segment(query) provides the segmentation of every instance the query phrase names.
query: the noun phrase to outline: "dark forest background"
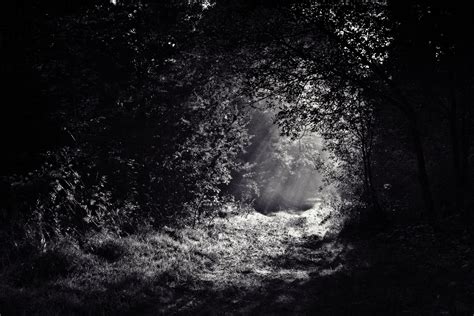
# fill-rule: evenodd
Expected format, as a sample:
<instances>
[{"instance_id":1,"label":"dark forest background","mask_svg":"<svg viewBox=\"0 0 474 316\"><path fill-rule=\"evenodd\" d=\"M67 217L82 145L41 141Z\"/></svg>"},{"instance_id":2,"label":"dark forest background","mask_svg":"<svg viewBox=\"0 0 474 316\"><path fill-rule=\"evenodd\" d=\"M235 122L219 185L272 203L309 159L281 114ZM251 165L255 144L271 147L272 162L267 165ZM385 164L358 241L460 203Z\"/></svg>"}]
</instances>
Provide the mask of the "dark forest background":
<instances>
[{"instance_id":1,"label":"dark forest background","mask_svg":"<svg viewBox=\"0 0 474 316\"><path fill-rule=\"evenodd\" d=\"M323 174L336 187L342 199L338 211L348 218L347 225L365 225L364 231L379 230L394 224L427 223L438 231L449 218L466 229L472 229L474 204L474 105L474 28L473 5L450 2L351 1L338 3L307 1L141 1L22 1L8 2L2 13L1 41L3 85L1 112L0 217L1 248L5 256L31 249L42 251L59 239L68 238L80 241L90 232L109 231L124 237L146 229L192 226L222 214L222 206L231 203L264 212L276 208L304 207L302 195L314 189L316 195L324 180L305 180L305 193L296 198L287 191L276 192L270 183L285 183L293 188L302 174ZM283 139L303 142L304 151L286 144ZM317 132L319 143L306 137ZM338 166L326 164L329 156Z\"/></svg>"},{"instance_id":2,"label":"dark forest background","mask_svg":"<svg viewBox=\"0 0 474 316\"><path fill-rule=\"evenodd\" d=\"M345 5L317 5L313 3L219 2L212 5L199 2L168 1L157 3L138 1L112 3L106 2L20 2L6 12L2 40L4 84L4 100L2 108L2 226L8 230L29 223L36 233L53 235L72 230L79 232L106 227L131 231L148 219L156 225L211 213L227 194L231 179L246 174L243 153L251 141L248 125L258 98L266 98L284 132L296 137L306 130L319 130L339 159L347 163L345 176L359 174L359 189L356 197L381 213L396 213L415 218L421 214L432 221L442 216L472 212L472 127L473 75L472 8L452 5L376 3ZM249 183L247 195L256 194Z\"/></svg>"}]
</instances>

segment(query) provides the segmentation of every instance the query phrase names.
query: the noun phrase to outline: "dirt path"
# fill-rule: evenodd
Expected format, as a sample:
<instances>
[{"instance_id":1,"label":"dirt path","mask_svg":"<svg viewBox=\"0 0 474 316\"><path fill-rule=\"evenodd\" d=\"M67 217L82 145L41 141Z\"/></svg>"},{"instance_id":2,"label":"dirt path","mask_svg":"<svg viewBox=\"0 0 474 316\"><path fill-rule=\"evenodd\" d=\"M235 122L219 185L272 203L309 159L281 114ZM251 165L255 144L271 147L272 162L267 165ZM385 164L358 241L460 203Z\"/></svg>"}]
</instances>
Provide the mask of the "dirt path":
<instances>
[{"instance_id":1,"label":"dirt path","mask_svg":"<svg viewBox=\"0 0 474 316\"><path fill-rule=\"evenodd\" d=\"M226 240L238 240L237 244L228 244L235 252L221 257L210 271L202 271L199 277L207 281L206 286L192 295L195 301L183 308L175 309L176 314L186 314L219 315L223 314L264 315L471 315L474 311L473 301L474 295L474 269L472 263L472 244L457 241L460 236L446 231L447 236L435 238L429 226L421 225L375 233L368 239L358 240L354 244L330 237L329 222L324 220L330 214L330 210L320 205L308 211L300 213L288 211L280 212L267 216L255 213L245 217L236 217L216 224L216 228L224 234L216 241L216 247Z\"/></svg>"},{"instance_id":2,"label":"dirt path","mask_svg":"<svg viewBox=\"0 0 474 316\"><path fill-rule=\"evenodd\" d=\"M280 309L299 308L293 303L304 296L303 287L316 276L328 276L344 269L342 257L348 247L329 238L331 210L318 202L312 209L302 212L288 210L265 215L256 212L214 219L210 226L192 228L170 229L122 238L101 234L91 236L80 246L73 243L63 243L20 264L13 265L2 272L4 282L0 282L0 303L5 302L10 313L69 314L221 314L222 310L227 313L248 314L275 308Z\"/></svg>"},{"instance_id":3,"label":"dirt path","mask_svg":"<svg viewBox=\"0 0 474 316\"><path fill-rule=\"evenodd\" d=\"M400 229L392 228L379 233L371 233L369 238L348 242L331 233L330 208L319 204L305 212L284 211L266 215L254 212L249 214L215 219L210 227L167 229L120 238L107 234L92 235L81 245L65 242L54 246L46 252L32 256L4 268L0 274L0 313L7 315L252 315L472 315L474 308L474 259L469 234L459 231L447 231L442 235L435 236L428 225L404 226ZM454 224L445 227L455 228Z\"/></svg>"},{"instance_id":4,"label":"dirt path","mask_svg":"<svg viewBox=\"0 0 474 316\"><path fill-rule=\"evenodd\" d=\"M230 313L245 314L282 312L292 314L303 312L302 308L312 302L313 298L307 297L308 302L302 302L305 298L304 288L316 277L327 277L344 269L344 256L351 247L331 238L331 210L318 202L312 209L302 212L298 212L290 210L277 212L267 215L254 213L216 220L214 229L216 233L213 249L208 249L209 253L217 254L216 260L196 276L204 285L201 290L202 296L190 298L191 302L179 308L178 313L218 314L223 311Z\"/></svg>"}]
</instances>

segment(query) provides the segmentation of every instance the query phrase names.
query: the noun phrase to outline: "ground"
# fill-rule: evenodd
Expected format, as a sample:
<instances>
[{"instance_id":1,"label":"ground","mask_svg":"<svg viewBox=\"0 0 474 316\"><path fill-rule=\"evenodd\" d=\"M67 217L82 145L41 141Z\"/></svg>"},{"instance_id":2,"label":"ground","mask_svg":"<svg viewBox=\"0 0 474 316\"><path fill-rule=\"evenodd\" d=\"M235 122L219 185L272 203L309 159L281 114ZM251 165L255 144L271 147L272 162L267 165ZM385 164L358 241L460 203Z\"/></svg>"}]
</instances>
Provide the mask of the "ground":
<instances>
[{"instance_id":1,"label":"ground","mask_svg":"<svg viewBox=\"0 0 474 316\"><path fill-rule=\"evenodd\" d=\"M337 236L337 222L329 207L317 202L312 209L302 212L287 210L264 215L254 212L215 219L204 226L177 230L168 228L159 233L153 232L121 238L100 234L90 236L83 245L62 242L46 252L20 264L12 264L3 269L0 284L0 311L2 315L15 314L141 314L145 315L168 314L269 314L372 315L473 315L474 279L471 241L461 232L455 232L461 237L461 242L450 242L442 235L434 235L429 226L421 225L401 230L394 228L371 239L345 239Z\"/></svg>"}]
</instances>

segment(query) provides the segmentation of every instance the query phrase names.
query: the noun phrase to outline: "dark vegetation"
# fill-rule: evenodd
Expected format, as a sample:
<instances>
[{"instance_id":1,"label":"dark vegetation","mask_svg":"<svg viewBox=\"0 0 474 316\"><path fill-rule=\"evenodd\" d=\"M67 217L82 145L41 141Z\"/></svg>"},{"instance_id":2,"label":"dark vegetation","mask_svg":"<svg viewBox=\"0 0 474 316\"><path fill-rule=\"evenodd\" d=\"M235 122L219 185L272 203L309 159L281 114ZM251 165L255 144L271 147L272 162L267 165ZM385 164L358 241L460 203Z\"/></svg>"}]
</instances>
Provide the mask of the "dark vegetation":
<instances>
[{"instance_id":1,"label":"dark vegetation","mask_svg":"<svg viewBox=\"0 0 474 316\"><path fill-rule=\"evenodd\" d=\"M473 305L474 143L474 10L472 4L386 1L360 1L333 3L314 1L144 1L30 1L8 2L1 31L3 90L0 118L2 158L0 177L0 314L61 314L232 313L473 315ZM311 228L329 226L323 233L312 234ZM315 200L323 207L316 212Z\"/></svg>"}]
</instances>

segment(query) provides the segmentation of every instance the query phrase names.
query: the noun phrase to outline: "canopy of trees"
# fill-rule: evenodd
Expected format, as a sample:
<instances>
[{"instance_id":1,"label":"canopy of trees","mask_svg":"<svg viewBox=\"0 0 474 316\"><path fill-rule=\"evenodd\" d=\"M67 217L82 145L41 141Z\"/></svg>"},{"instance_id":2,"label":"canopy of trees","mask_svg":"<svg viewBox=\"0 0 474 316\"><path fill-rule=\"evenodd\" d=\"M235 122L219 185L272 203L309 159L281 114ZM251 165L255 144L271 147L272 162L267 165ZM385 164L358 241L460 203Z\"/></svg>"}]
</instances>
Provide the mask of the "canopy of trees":
<instances>
[{"instance_id":1,"label":"canopy of trees","mask_svg":"<svg viewBox=\"0 0 474 316\"><path fill-rule=\"evenodd\" d=\"M245 69L247 89L256 97L283 100L278 106L278 122L285 133L297 135L308 129L321 132L329 142L329 147L347 164L346 176L354 170L354 161L360 160L365 196L375 209L383 210L379 200L383 198L388 208L401 204L413 214L424 209L424 216L433 221L450 212L468 212L472 207L472 168L468 167L472 163L473 45L471 39L473 10L471 5L456 6L425 3L401 4L394 1L353 3L332 5L310 1L294 3L260 3L256 5L244 2L231 5L218 2L211 28L218 26L226 35L220 44L231 52L230 57L239 69Z\"/></svg>"},{"instance_id":2,"label":"canopy of trees","mask_svg":"<svg viewBox=\"0 0 474 316\"><path fill-rule=\"evenodd\" d=\"M270 178L262 176L278 163L292 161L279 169L290 175L294 171L321 166L310 145L300 156L281 144L259 161L261 170L252 169L250 154L259 141L252 123L263 105L271 110L283 135L297 139L309 132L318 132L325 141L325 147L338 162L340 168L332 174L351 201L380 214L403 211L404 216L420 216L434 223L442 216L457 213L472 217L473 201L473 58L474 54L472 6L433 5L427 2L401 3L396 1L329 4L315 1L163 1L88 1L79 3L30 1L14 8L2 36L3 68L8 84L4 87L9 100L2 108L1 118L3 157L1 187L3 198L0 206L3 229L12 234L24 234L23 225L36 241L63 234L80 235L89 230L107 228L127 233L145 224L190 223L215 213L219 205L233 199L258 201L258 193L266 190ZM246 197L232 189L242 184L245 177L254 188ZM294 181L287 175L279 181Z\"/></svg>"}]
</instances>

